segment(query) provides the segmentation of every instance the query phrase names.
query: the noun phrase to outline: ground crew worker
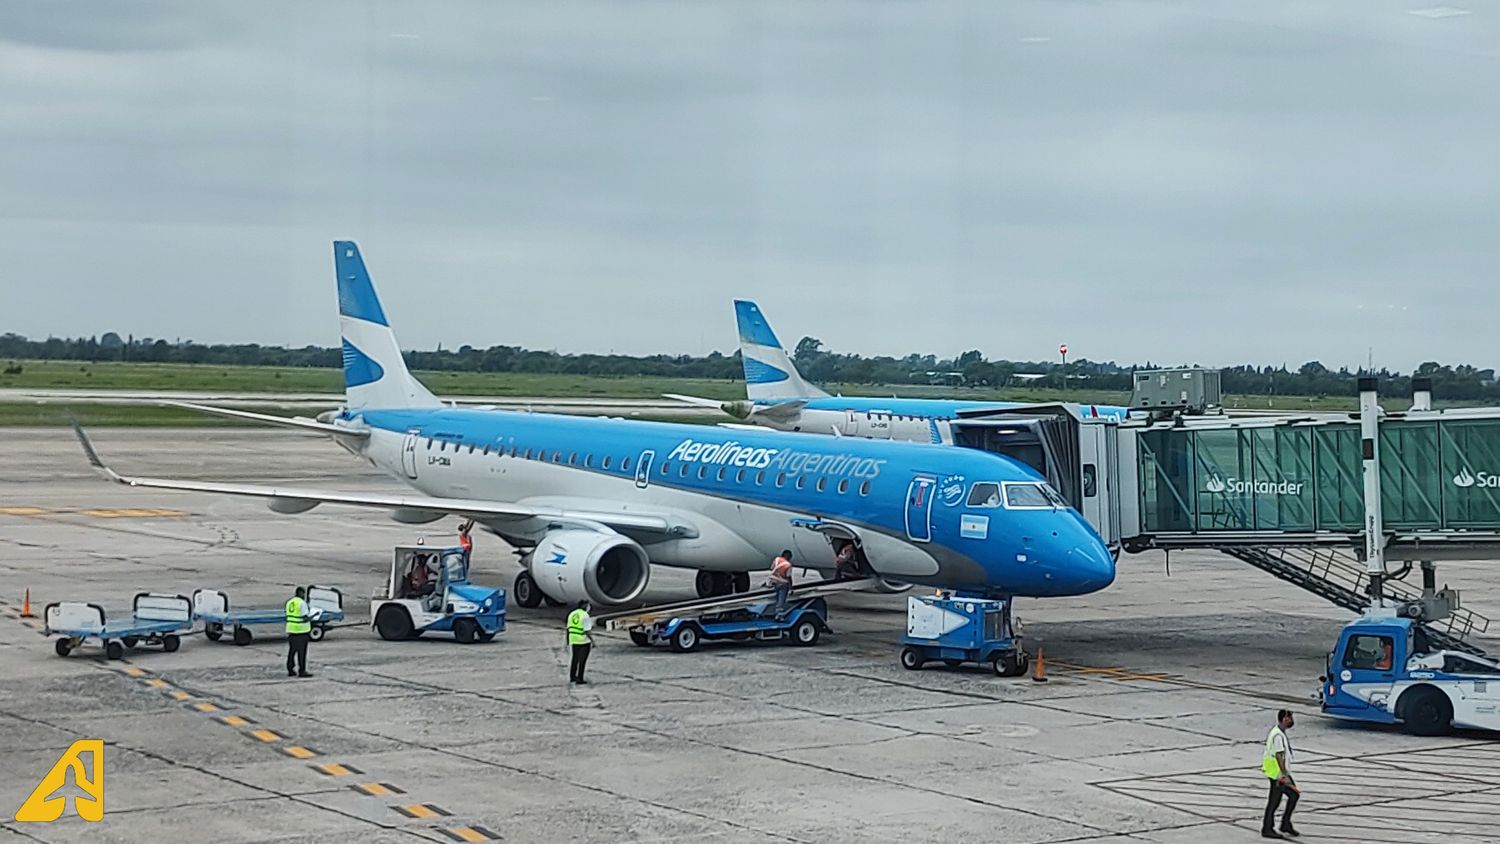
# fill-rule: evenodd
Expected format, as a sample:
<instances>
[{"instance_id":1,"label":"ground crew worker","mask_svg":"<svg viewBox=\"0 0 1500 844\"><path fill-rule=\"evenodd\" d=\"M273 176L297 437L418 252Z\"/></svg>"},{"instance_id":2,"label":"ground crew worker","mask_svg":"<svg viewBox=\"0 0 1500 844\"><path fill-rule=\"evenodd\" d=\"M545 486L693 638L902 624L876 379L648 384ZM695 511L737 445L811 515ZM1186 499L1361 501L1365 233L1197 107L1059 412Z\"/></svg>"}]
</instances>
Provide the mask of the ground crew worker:
<instances>
[{"instance_id":1,"label":"ground crew worker","mask_svg":"<svg viewBox=\"0 0 1500 844\"><path fill-rule=\"evenodd\" d=\"M785 614L792 582L791 564L792 553L789 549L785 549L773 560L768 581L768 585L775 590L775 614L778 619Z\"/></svg>"},{"instance_id":2,"label":"ground crew worker","mask_svg":"<svg viewBox=\"0 0 1500 844\"><path fill-rule=\"evenodd\" d=\"M835 580L858 579L861 575L853 541L845 541L836 554L836 567Z\"/></svg>"},{"instance_id":3,"label":"ground crew worker","mask_svg":"<svg viewBox=\"0 0 1500 844\"><path fill-rule=\"evenodd\" d=\"M575 608L567 617L567 637L571 652L570 683L587 684L584 672L593 641L591 633L593 622L589 614L589 603L585 600L579 602Z\"/></svg>"},{"instance_id":4,"label":"ground crew worker","mask_svg":"<svg viewBox=\"0 0 1500 844\"><path fill-rule=\"evenodd\" d=\"M1277 714L1278 725L1271 729L1266 742L1263 758L1263 771L1269 782L1269 795L1263 821L1262 837L1278 839L1288 836L1295 837L1299 835L1291 823L1292 815L1301 795L1290 773L1289 766L1292 760L1292 748L1285 732L1294 726L1294 719L1290 710L1282 709ZM1284 794L1287 800L1287 806L1278 831L1275 825L1275 815Z\"/></svg>"},{"instance_id":5,"label":"ground crew worker","mask_svg":"<svg viewBox=\"0 0 1500 844\"><path fill-rule=\"evenodd\" d=\"M470 532L475 521L471 519L466 522L460 524L458 531L458 541L463 550L464 561L467 567L469 563L473 548L473 541L471 537Z\"/></svg>"},{"instance_id":6,"label":"ground crew worker","mask_svg":"<svg viewBox=\"0 0 1500 844\"><path fill-rule=\"evenodd\" d=\"M307 651L311 628L311 612L306 601L306 589L300 586L296 588L294 597L288 600L285 607L285 624L288 641L287 670L288 676L307 677L313 676L306 670Z\"/></svg>"}]
</instances>

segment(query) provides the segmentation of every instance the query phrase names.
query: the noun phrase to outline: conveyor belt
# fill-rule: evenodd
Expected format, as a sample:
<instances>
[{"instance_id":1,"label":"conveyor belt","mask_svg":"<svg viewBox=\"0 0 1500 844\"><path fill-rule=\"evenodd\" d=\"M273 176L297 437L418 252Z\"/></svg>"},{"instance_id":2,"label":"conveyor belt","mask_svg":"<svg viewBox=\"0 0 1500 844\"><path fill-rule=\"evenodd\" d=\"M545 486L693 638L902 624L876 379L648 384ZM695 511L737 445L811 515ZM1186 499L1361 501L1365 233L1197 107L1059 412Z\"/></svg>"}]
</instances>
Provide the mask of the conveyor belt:
<instances>
[{"instance_id":1,"label":"conveyor belt","mask_svg":"<svg viewBox=\"0 0 1500 844\"><path fill-rule=\"evenodd\" d=\"M618 629L645 624L665 618L686 615L695 615L746 607L773 599L776 590L767 588L726 596L711 597L618 611L595 616L595 623L607 629ZM823 580L792 587L790 591L789 602L821 595L863 589L877 582L876 577L846 580Z\"/></svg>"}]
</instances>

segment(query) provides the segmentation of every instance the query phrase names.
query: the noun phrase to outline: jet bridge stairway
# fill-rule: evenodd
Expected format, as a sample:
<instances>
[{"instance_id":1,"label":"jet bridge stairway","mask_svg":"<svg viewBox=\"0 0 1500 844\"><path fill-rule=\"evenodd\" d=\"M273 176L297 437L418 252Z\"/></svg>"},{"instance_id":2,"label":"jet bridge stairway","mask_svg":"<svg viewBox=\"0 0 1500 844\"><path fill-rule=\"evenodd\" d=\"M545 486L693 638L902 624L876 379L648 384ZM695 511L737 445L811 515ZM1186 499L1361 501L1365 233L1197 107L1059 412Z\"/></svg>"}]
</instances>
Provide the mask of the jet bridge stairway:
<instances>
[{"instance_id":1,"label":"jet bridge stairway","mask_svg":"<svg viewBox=\"0 0 1500 844\"><path fill-rule=\"evenodd\" d=\"M1363 565L1352 552L1341 548L1226 544L1214 548L1325 599L1336 605L1357 613L1369 608L1368 575ZM1445 619L1423 625L1432 644L1441 648L1485 655L1484 650L1465 640L1470 634L1487 632L1489 618L1466 608L1458 607ZM1422 589L1388 577L1383 584L1383 595L1387 601L1397 604L1420 602L1423 596Z\"/></svg>"},{"instance_id":2,"label":"jet bridge stairway","mask_svg":"<svg viewBox=\"0 0 1500 844\"><path fill-rule=\"evenodd\" d=\"M617 611L595 616L595 622L607 629L624 629L636 625L646 624L668 617L714 613L747 607L774 599L775 589L766 588L728 596L710 597ZM867 577L855 579L815 581L801 585L794 585L789 594L789 602L828 594L861 590L879 583L878 578Z\"/></svg>"}]
</instances>

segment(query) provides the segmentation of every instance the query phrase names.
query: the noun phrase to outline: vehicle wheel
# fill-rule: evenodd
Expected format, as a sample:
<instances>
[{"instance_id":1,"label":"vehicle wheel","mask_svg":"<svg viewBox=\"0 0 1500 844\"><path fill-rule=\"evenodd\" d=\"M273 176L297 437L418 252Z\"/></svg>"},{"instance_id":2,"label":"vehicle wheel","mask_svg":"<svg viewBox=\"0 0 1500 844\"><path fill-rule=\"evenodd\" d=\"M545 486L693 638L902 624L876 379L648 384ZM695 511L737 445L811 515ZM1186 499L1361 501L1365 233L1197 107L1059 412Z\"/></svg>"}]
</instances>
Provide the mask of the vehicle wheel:
<instances>
[{"instance_id":1,"label":"vehicle wheel","mask_svg":"<svg viewBox=\"0 0 1500 844\"><path fill-rule=\"evenodd\" d=\"M544 604L549 607L559 607L564 606L564 602L553 598L543 592L541 596Z\"/></svg>"},{"instance_id":2,"label":"vehicle wheel","mask_svg":"<svg viewBox=\"0 0 1500 844\"><path fill-rule=\"evenodd\" d=\"M408 612L404 607L393 604L388 604L381 607L377 613L375 621L376 628L381 638L389 641L406 639L411 637L413 632L413 626L411 618Z\"/></svg>"},{"instance_id":3,"label":"vehicle wheel","mask_svg":"<svg viewBox=\"0 0 1500 844\"><path fill-rule=\"evenodd\" d=\"M125 647L133 649L138 645L139 641L138 637L130 636L122 638L122 642Z\"/></svg>"},{"instance_id":4,"label":"vehicle wheel","mask_svg":"<svg viewBox=\"0 0 1500 844\"><path fill-rule=\"evenodd\" d=\"M211 641L217 641L221 639L222 635L222 626L217 623L209 623L205 625L204 634Z\"/></svg>"},{"instance_id":5,"label":"vehicle wheel","mask_svg":"<svg viewBox=\"0 0 1500 844\"><path fill-rule=\"evenodd\" d=\"M453 629L455 640L465 644L473 644L478 639L478 624L473 618L462 617L454 620Z\"/></svg>"},{"instance_id":6,"label":"vehicle wheel","mask_svg":"<svg viewBox=\"0 0 1500 844\"><path fill-rule=\"evenodd\" d=\"M58 656L63 657L67 657L72 649L71 639L66 638L61 638L55 641L55 651Z\"/></svg>"},{"instance_id":7,"label":"vehicle wheel","mask_svg":"<svg viewBox=\"0 0 1500 844\"><path fill-rule=\"evenodd\" d=\"M543 595L530 572L524 570L517 575L514 582L512 592L519 606L529 609L533 609L541 606Z\"/></svg>"},{"instance_id":8,"label":"vehicle wheel","mask_svg":"<svg viewBox=\"0 0 1500 844\"><path fill-rule=\"evenodd\" d=\"M118 660L123 658L124 652L123 644L119 641L111 640L106 643L105 649L107 658L111 660Z\"/></svg>"},{"instance_id":9,"label":"vehicle wheel","mask_svg":"<svg viewBox=\"0 0 1500 844\"><path fill-rule=\"evenodd\" d=\"M1451 703L1445 694L1437 689L1429 686L1419 686L1403 694L1398 704L1398 711L1408 732L1420 736L1436 736L1444 734L1451 729L1453 713Z\"/></svg>"},{"instance_id":10,"label":"vehicle wheel","mask_svg":"<svg viewBox=\"0 0 1500 844\"><path fill-rule=\"evenodd\" d=\"M750 576L749 572L737 572L732 574L733 591L736 593L744 593L750 591Z\"/></svg>"},{"instance_id":11,"label":"vehicle wheel","mask_svg":"<svg viewBox=\"0 0 1500 844\"><path fill-rule=\"evenodd\" d=\"M956 668L962 665L963 661L958 659L943 659L944 664L950 668Z\"/></svg>"},{"instance_id":12,"label":"vehicle wheel","mask_svg":"<svg viewBox=\"0 0 1500 844\"><path fill-rule=\"evenodd\" d=\"M326 628L320 625L318 626L314 626L309 632L309 636L310 640L315 642L320 641L324 638L326 632Z\"/></svg>"},{"instance_id":13,"label":"vehicle wheel","mask_svg":"<svg viewBox=\"0 0 1500 844\"><path fill-rule=\"evenodd\" d=\"M907 647L901 651L900 660L902 667L908 670L919 670L925 665L925 658L915 648Z\"/></svg>"},{"instance_id":14,"label":"vehicle wheel","mask_svg":"<svg viewBox=\"0 0 1500 844\"><path fill-rule=\"evenodd\" d=\"M700 643L700 637L697 628L691 624L682 624L673 634L670 640L670 644L673 650L680 653L694 651Z\"/></svg>"},{"instance_id":15,"label":"vehicle wheel","mask_svg":"<svg viewBox=\"0 0 1500 844\"><path fill-rule=\"evenodd\" d=\"M800 646L810 646L816 644L820 637L820 630L817 624L809 619L801 619L794 627L792 633L794 642Z\"/></svg>"},{"instance_id":16,"label":"vehicle wheel","mask_svg":"<svg viewBox=\"0 0 1500 844\"><path fill-rule=\"evenodd\" d=\"M717 594L718 582L717 573L713 572L700 570L696 573L695 581L696 593L699 598L708 598L713 597Z\"/></svg>"},{"instance_id":17,"label":"vehicle wheel","mask_svg":"<svg viewBox=\"0 0 1500 844\"><path fill-rule=\"evenodd\" d=\"M629 633L630 638L635 645L642 647L648 647L650 643L648 635L645 631L639 630L630 630Z\"/></svg>"},{"instance_id":18,"label":"vehicle wheel","mask_svg":"<svg viewBox=\"0 0 1500 844\"><path fill-rule=\"evenodd\" d=\"M161 640L164 651L169 652L174 652L178 650L180 646L180 638L174 634L167 634Z\"/></svg>"}]
</instances>

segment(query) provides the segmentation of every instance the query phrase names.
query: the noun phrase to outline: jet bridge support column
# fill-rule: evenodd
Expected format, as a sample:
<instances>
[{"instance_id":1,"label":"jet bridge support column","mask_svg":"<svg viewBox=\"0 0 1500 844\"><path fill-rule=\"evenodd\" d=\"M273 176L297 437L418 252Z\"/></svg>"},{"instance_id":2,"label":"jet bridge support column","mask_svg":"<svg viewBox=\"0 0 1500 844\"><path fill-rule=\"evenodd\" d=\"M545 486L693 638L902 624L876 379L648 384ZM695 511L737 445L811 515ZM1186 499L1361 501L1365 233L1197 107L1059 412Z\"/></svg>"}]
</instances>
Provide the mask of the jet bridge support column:
<instances>
[{"instance_id":1,"label":"jet bridge support column","mask_svg":"<svg viewBox=\"0 0 1500 844\"><path fill-rule=\"evenodd\" d=\"M1431 411L1431 395L1432 383L1430 378L1414 378L1412 382L1413 388L1413 401L1411 411Z\"/></svg>"},{"instance_id":2,"label":"jet bridge support column","mask_svg":"<svg viewBox=\"0 0 1500 844\"><path fill-rule=\"evenodd\" d=\"M1363 377L1358 380L1360 395L1360 413L1364 500L1364 555L1369 582L1369 591L1372 608L1382 606L1383 581L1385 576L1384 535L1381 500L1378 429L1379 412L1377 378Z\"/></svg>"}]
</instances>

